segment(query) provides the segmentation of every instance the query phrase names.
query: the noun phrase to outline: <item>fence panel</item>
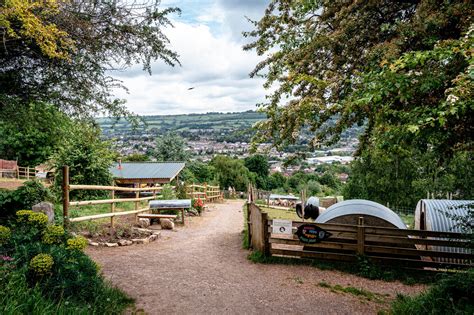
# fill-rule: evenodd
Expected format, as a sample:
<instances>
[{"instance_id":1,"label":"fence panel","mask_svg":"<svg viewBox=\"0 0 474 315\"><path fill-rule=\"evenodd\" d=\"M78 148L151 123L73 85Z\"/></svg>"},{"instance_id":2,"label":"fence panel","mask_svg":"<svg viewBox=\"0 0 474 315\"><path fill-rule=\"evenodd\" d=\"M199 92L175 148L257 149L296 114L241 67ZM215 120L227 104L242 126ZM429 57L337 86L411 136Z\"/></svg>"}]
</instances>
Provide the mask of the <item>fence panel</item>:
<instances>
[{"instance_id":1,"label":"fence panel","mask_svg":"<svg viewBox=\"0 0 474 315\"><path fill-rule=\"evenodd\" d=\"M412 230L403 230L392 228L365 226L361 216L358 225L334 224L315 224L319 227L332 234L329 238L315 244L303 244L294 233L301 224L308 224L308 222L292 221L293 231L292 235L272 234L273 220L268 220L265 226L262 217L266 216L257 205L250 203L248 207L249 211L249 224L253 240L251 245L258 250L267 251L270 255L303 258L320 259L339 261L356 261L358 255L365 255L372 261L383 264L393 264L404 267L415 268L473 268L474 255L468 247L469 240L472 236L459 233ZM268 237L258 231L261 227L265 230Z\"/></svg>"}]
</instances>

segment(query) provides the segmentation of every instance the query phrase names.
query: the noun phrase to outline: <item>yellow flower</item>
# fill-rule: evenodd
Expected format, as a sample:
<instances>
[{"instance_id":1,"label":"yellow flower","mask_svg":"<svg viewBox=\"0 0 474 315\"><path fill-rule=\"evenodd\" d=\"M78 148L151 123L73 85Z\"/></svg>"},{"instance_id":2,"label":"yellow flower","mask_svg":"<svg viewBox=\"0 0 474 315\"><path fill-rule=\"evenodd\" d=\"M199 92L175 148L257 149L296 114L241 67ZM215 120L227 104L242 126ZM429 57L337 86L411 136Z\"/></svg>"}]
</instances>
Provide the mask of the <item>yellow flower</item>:
<instances>
[{"instance_id":1,"label":"yellow flower","mask_svg":"<svg viewBox=\"0 0 474 315\"><path fill-rule=\"evenodd\" d=\"M17 217L17 221L20 222L28 222L29 218L30 215L34 213L32 210L20 210L16 212Z\"/></svg>"},{"instance_id":2,"label":"yellow flower","mask_svg":"<svg viewBox=\"0 0 474 315\"><path fill-rule=\"evenodd\" d=\"M8 241L11 236L11 230L9 228L2 225L0 225L0 245L1 245L8 242Z\"/></svg>"},{"instance_id":3,"label":"yellow flower","mask_svg":"<svg viewBox=\"0 0 474 315\"><path fill-rule=\"evenodd\" d=\"M74 250L79 250L81 251L87 247L88 243L87 239L81 236L78 236L78 237L70 239L67 240L67 249Z\"/></svg>"},{"instance_id":4,"label":"yellow flower","mask_svg":"<svg viewBox=\"0 0 474 315\"><path fill-rule=\"evenodd\" d=\"M31 270L32 270L39 276L43 276L49 273L50 273L52 267L54 263L54 260L52 256L48 254L41 253L32 258L29 265Z\"/></svg>"},{"instance_id":5,"label":"yellow flower","mask_svg":"<svg viewBox=\"0 0 474 315\"><path fill-rule=\"evenodd\" d=\"M44 213L34 212L33 213L29 215L28 222L33 225L39 228L43 228L47 226L48 222L48 217Z\"/></svg>"},{"instance_id":6,"label":"yellow flower","mask_svg":"<svg viewBox=\"0 0 474 315\"><path fill-rule=\"evenodd\" d=\"M48 244L61 243L61 240L64 235L65 232L62 226L56 225L51 225L46 227L45 232L44 230L42 239L45 244Z\"/></svg>"}]
</instances>

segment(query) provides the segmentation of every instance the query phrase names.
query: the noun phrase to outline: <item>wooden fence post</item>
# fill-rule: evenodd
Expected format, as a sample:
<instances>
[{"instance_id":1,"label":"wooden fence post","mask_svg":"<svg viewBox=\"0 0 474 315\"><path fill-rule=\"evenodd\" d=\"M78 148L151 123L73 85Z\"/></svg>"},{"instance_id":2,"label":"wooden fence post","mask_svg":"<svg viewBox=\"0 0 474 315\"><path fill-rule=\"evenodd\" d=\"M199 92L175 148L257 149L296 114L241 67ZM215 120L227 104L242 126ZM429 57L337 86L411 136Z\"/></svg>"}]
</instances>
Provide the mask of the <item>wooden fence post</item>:
<instances>
[{"instance_id":1,"label":"wooden fence post","mask_svg":"<svg viewBox=\"0 0 474 315\"><path fill-rule=\"evenodd\" d=\"M115 211L115 203L113 203L115 202L111 203L111 212L114 213ZM111 228L114 228L114 218L112 215L110 223L111 224ZM111 193L111 198L112 200L115 199L115 190L112 190ZM114 183L113 184L114 186Z\"/></svg>"},{"instance_id":2,"label":"wooden fence post","mask_svg":"<svg viewBox=\"0 0 474 315\"><path fill-rule=\"evenodd\" d=\"M268 224L268 214L264 212L262 212L262 218L261 216L262 222L262 227L263 233L262 237L263 247L263 253L265 257L271 256L270 255L270 245L269 241Z\"/></svg>"},{"instance_id":3,"label":"wooden fence post","mask_svg":"<svg viewBox=\"0 0 474 315\"><path fill-rule=\"evenodd\" d=\"M65 165L64 167L63 165L63 179L62 183L63 199L63 224L66 229L69 225L69 167Z\"/></svg>"},{"instance_id":4,"label":"wooden fence post","mask_svg":"<svg viewBox=\"0 0 474 315\"><path fill-rule=\"evenodd\" d=\"M135 210L138 210L139 208L139 201L135 201ZM137 200L140 196L140 192L137 190L135 193L135 198L137 198ZM138 213L136 213L135 216L135 223L138 223ZM140 186L140 184L134 184L135 188L139 188Z\"/></svg>"},{"instance_id":5,"label":"wooden fence post","mask_svg":"<svg viewBox=\"0 0 474 315\"><path fill-rule=\"evenodd\" d=\"M364 219L363 217L359 217L358 219L357 236L357 254L360 255L364 255L365 239L365 234Z\"/></svg>"}]
</instances>

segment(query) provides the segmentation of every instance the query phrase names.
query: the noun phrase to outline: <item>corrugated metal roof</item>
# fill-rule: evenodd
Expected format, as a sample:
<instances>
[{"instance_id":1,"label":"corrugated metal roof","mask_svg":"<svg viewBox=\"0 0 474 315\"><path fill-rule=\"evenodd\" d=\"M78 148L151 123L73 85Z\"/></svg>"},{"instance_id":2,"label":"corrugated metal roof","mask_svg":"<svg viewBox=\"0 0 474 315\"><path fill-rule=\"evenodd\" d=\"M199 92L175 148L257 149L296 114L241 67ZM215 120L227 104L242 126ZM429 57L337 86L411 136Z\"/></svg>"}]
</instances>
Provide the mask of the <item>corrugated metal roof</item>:
<instances>
[{"instance_id":1,"label":"corrugated metal roof","mask_svg":"<svg viewBox=\"0 0 474 315\"><path fill-rule=\"evenodd\" d=\"M181 162L128 162L124 163L121 163L121 170L118 166L118 162L109 169L112 174L114 178L127 179L172 179L176 177L179 173L185 166L185 163Z\"/></svg>"},{"instance_id":2,"label":"corrugated metal roof","mask_svg":"<svg viewBox=\"0 0 474 315\"><path fill-rule=\"evenodd\" d=\"M401 229L406 229L405 225L399 216L394 212L388 208L382 205L372 201L366 200L355 199L353 200L348 200L337 203L331 206L316 219L315 223L325 223L334 218L346 215L368 215L372 216L377 217L384 220Z\"/></svg>"},{"instance_id":3,"label":"corrugated metal roof","mask_svg":"<svg viewBox=\"0 0 474 315\"><path fill-rule=\"evenodd\" d=\"M418 202L415 212L415 229L420 229L421 214L422 206L425 210L425 223L426 221L425 229L429 231L452 232L463 232L457 224L458 222L451 215L460 216L467 216L468 209L466 205L474 203L474 201L464 200L423 199ZM456 253L468 253L471 251L466 248L439 246L430 246L429 249L437 251ZM458 259L456 259L435 257L433 260L441 262L464 263L466 262ZM432 239L440 239L438 238L429 238Z\"/></svg>"},{"instance_id":4,"label":"corrugated metal roof","mask_svg":"<svg viewBox=\"0 0 474 315\"><path fill-rule=\"evenodd\" d=\"M416 218L420 216L421 208L421 204L424 204L426 216L426 229L431 231L452 232L462 232L460 228L456 226L458 222L452 218L451 215L460 216L467 216L468 208L465 206L469 204L474 204L474 200L465 200L423 199L418 202L415 213Z\"/></svg>"}]
</instances>

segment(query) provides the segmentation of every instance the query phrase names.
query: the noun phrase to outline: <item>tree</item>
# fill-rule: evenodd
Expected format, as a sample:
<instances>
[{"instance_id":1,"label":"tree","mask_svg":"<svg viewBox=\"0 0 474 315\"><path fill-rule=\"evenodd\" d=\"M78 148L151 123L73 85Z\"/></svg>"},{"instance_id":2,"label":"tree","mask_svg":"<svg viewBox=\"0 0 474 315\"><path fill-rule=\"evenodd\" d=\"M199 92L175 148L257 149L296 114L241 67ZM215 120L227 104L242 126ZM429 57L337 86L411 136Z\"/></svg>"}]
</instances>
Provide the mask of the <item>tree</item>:
<instances>
[{"instance_id":1,"label":"tree","mask_svg":"<svg viewBox=\"0 0 474 315\"><path fill-rule=\"evenodd\" d=\"M287 178L277 171L269 176L268 185L268 189L271 190L280 188L286 190L287 182Z\"/></svg>"},{"instance_id":2,"label":"tree","mask_svg":"<svg viewBox=\"0 0 474 315\"><path fill-rule=\"evenodd\" d=\"M28 104L33 100L46 102L60 108L67 113L84 117L103 111L116 115L122 115L128 113L121 100L114 98L112 89L122 86L121 82L110 77L114 70L122 70L136 63L142 63L144 69L151 73L151 61L159 59L172 66L178 64L177 54L168 48L169 41L162 31L163 27L171 25L167 15L180 10L173 8L159 10L160 0L126 1L88 1L84 0L66 1L53 0L41 1L5 0L0 8L0 32L2 39L0 50L0 108L12 101L18 100L22 106Z\"/></svg>"},{"instance_id":3,"label":"tree","mask_svg":"<svg viewBox=\"0 0 474 315\"><path fill-rule=\"evenodd\" d=\"M125 162L143 162L150 161L150 160L149 156L145 154L135 153L124 157L121 159Z\"/></svg>"},{"instance_id":4,"label":"tree","mask_svg":"<svg viewBox=\"0 0 474 315\"><path fill-rule=\"evenodd\" d=\"M62 174L62 167L65 165L69 166L70 178L70 184L76 184L99 185L112 185L112 175L109 170L117 156L115 153L110 150L110 143L100 140L100 129L85 123L77 122L68 136L63 139L62 145L57 152L52 155L52 162L56 170L55 175L55 187L57 192L61 192ZM91 197L102 196L105 192L97 191L83 191L80 190L71 192L71 198L85 199Z\"/></svg>"},{"instance_id":5,"label":"tree","mask_svg":"<svg viewBox=\"0 0 474 315\"><path fill-rule=\"evenodd\" d=\"M244 163L247 168L252 172L256 174L256 187L262 189L268 189L268 182L269 166L268 161L266 157L262 155L253 155L245 158Z\"/></svg>"},{"instance_id":6,"label":"tree","mask_svg":"<svg viewBox=\"0 0 474 315\"><path fill-rule=\"evenodd\" d=\"M187 163L186 167L191 171L194 176L194 179L201 183L205 183L204 182L208 183L212 181L214 179L215 173L214 167L205 163L198 161L192 161L194 162Z\"/></svg>"},{"instance_id":7,"label":"tree","mask_svg":"<svg viewBox=\"0 0 474 315\"><path fill-rule=\"evenodd\" d=\"M269 172L269 166L267 158L265 156L256 154L258 155L253 155L246 158L245 157L244 163L245 161L245 166L251 171L255 173L260 177L265 178L268 176Z\"/></svg>"},{"instance_id":8,"label":"tree","mask_svg":"<svg viewBox=\"0 0 474 315\"><path fill-rule=\"evenodd\" d=\"M274 93L268 96L269 102L260 106L269 118L257 124L257 133L254 142L272 141L277 148L296 143L302 130L308 128L315 134L309 144L312 148L336 142L343 131L356 124L367 126L360 145L360 151L375 142L379 145L418 145L425 150L432 150L449 158L455 151L472 149L474 109L472 72L474 60L471 52L474 34L470 19L474 12L474 3L467 1L440 2L427 0L413 1L351 1L347 2L275 0L271 2L263 18L254 24L255 30L245 34L256 39L244 49L255 49L259 55L267 54L267 58L256 66L251 76L261 75L266 78L265 87L278 86Z\"/></svg>"},{"instance_id":9,"label":"tree","mask_svg":"<svg viewBox=\"0 0 474 315\"><path fill-rule=\"evenodd\" d=\"M68 135L68 131L72 126L72 121L64 114L58 111L55 107L39 102L34 102L26 106L19 106L15 103L9 105L3 108L0 112L0 156L6 159L17 160L19 165L26 166L36 166L47 161L62 143L64 138Z\"/></svg>"},{"instance_id":10,"label":"tree","mask_svg":"<svg viewBox=\"0 0 474 315\"><path fill-rule=\"evenodd\" d=\"M186 151L187 147L184 139L174 132L171 132L157 138L156 142L156 146L153 156L159 161L187 161L189 158L189 153L190 152Z\"/></svg>"},{"instance_id":11,"label":"tree","mask_svg":"<svg viewBox=\"0 0 474 315\"><path fill-rule=\"evenodd\" d=\"M245 166L243 161L238 159L234 159L226 156L218 155L212 159L210 163L215 169L215 173L216 179L219 183L219 185L225 189L229 187L233 187L238 191L246 191L248 183L252 181L252 174Z\"/></svg>"}]
</instances>

